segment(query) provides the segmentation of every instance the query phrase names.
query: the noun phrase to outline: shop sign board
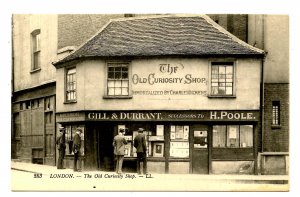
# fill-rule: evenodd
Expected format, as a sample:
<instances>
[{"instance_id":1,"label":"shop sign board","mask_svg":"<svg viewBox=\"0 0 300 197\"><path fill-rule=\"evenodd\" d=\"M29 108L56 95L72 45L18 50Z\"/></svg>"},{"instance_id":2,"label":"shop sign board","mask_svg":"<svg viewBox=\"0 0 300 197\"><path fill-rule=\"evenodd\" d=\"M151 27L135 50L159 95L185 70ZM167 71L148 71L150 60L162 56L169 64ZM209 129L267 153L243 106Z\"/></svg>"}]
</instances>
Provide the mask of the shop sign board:
<instances>
[{"instance_id":1,"label":"shop sign board","mask_svg":"<svg viewBox=\"0 0 300 197\"><path fill-rule=\"evenodd\" d=\"M233 110L216 111L211 111L137 111L139 112L133 111L123 111L113 112L109 111L103 112L87 112L86 117L87 121L97 121L114 120L131 121L129 120L138 121L258 121L259 115L259 111L231 111Z\"/></svg>"},{"instance_id":2,"label":"shop sign board","mask_svg":"<svg viewBox=\"0 0 300 197\"><path fill-rule=\"evenodd\" d=\"M259 111L245 110L241 111L237 110L211 110L201 111L194 110L192 111L98 111L76 112L72 112L60 113L56 114L56 122L65 122L88 121L259 121Z\"/></svg>"}]
</instances>

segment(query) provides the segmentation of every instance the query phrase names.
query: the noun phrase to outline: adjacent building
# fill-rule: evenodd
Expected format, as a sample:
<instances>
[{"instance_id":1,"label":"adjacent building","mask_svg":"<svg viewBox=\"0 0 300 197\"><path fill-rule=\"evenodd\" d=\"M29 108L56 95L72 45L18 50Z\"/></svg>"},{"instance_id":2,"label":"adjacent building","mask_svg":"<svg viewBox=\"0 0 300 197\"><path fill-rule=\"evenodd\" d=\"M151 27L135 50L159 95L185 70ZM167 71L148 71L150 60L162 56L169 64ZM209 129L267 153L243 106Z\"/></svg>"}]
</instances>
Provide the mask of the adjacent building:
<instances>
[{"instance_id":1,"label":"adjacent building","mask_svg":"<svg viewBox=\"0 0 300 197\"><path fill-rule=\"evenodd\" d=\"M13 89L12 106L12 137L11 142L12 158L27 162L37 163L42 164L55 165L55 116L56 100L55 96L56 92L56 71L51 64L56 59L57 49L57 15L13 15L12 21L13 31L12 40L13 38L13 76L12 85Z\"/></svg>"}]
</instances>

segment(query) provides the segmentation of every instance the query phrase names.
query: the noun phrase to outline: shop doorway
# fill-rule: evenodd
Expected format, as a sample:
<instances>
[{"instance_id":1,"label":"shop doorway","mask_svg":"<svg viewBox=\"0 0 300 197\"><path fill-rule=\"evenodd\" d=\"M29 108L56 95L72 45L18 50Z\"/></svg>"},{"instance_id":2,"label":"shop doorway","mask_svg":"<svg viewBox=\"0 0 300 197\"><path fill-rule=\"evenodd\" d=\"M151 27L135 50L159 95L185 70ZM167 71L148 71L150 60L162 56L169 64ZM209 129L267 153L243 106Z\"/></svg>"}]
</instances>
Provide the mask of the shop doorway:
<instances>
[{"instance_id":1,"label":"shop doorway","mask_svg":"<svg viewBox=\"0 0 300 197\"><path fill-rule=\"evenodd\" d=\"M196 125L192 127L192 134L191 132L192 138L192 152L193 150L192 157L192 173L195 174L208 174L209 172L209 167L208 150L209 144L208 136L209 134L207 125Z\"/></svg>"},{"instance_id":2,"label":"shop doorway","mask_svg":"<svg viewBox=\"0 0 300 197\"><path fill-rule=\"evenodd\" d=\"M101 171L114 171L114 159L113 146L114 130L114 126L111 124L99 124L97 127L97 135L98 162L98 166Z\"/></svg>"}]
</instances>

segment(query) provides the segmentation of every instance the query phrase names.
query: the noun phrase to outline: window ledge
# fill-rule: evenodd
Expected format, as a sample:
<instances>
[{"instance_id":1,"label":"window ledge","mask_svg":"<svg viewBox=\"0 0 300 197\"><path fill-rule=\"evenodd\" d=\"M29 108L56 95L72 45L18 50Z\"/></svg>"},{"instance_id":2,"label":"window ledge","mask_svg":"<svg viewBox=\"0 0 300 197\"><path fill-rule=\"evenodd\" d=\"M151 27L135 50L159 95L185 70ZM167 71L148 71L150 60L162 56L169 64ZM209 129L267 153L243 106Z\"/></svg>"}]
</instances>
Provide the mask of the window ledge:
<instances>
[{"instance_id":1,"label":"window ledge","mask_svg":"<svg viewBox=\"0 0 300 197\"><path fill-rule=\"evenodd\" d=\"M77 103L77 101L75 100L73 101L65 101L64 104L70 104Z\"/></svg>"},{"instance_id":2,"label":"window ledge","mask_svg":"<svg viewBox=\"0 0 300 197\"><path fill-rule=\"evenodd\" d=\"M208 98L236 98L236 96L234 95L230 96L222 95L208 95Z\"/></svg>"},{"instance_id":3,"label":"window ledge","mask_svg":"<svg viewBox=\"0 0 300 197\"><path fill-rule=\"evenodd\" d=\"M103 99L131 99L134 97L130 96L103 96Z\"/></svg>"},{"instance_id":4,"label":"window ledge","mask_svg":"<svg viewBox=\"0 0 300 197\"><path fill-rule=\"evenodd\" d=\"M34 73L41 71L41 68L38 68L30 71L31 74Z\"/></svg>"},{"instance_id":5,"label":"window ledge","mask_svg":"<svg viewBox=\"0 0 300 197\"><path fill-rule=\"evenodd\" d=\"M281 125L271 125L271 129L281 129Z\"/></svg>"}]
</instances>

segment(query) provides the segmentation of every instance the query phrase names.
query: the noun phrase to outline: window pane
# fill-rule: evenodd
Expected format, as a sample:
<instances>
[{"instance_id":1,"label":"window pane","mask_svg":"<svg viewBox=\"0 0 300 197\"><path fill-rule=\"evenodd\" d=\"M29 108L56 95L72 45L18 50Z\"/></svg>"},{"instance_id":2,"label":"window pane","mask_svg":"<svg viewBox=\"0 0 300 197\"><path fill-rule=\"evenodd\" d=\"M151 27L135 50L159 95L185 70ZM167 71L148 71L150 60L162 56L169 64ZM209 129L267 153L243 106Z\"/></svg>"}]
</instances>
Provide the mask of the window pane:
<instances>
[{"instance_id":1,"label":"window pane","mask_svg":"<svg viewBox=\"0 0 300 197\"><path fill-rule=\"evenodd\" d=\"M108 78L110 79L114 79L114 72L108 72Z\"/></svg>"},{"instance_id":2,"label":"window pane","mask_svg":"<svg viewBox=\"0 0 300 197\"><path fill-rule=\"evenodd\" d=\"M239 126L237 125L231 125L227 126L227 147L234 148L238 148L239 146Z\"/></svg>"},{"instance_id":3,"label":"window pane","mask_svg":"<svg viewBox=\"0 0 300 197\"><path fill-rule=\"evenodd\" d=\"M126 64L124 66L123 64L122 71L124 72L128 72L128 68Z\"/></svg>"},{"instance_id":4,"label":"window pane","mask_svg":"<svg viewBox=\"0 0 300 197\"><path fill-rule=\"evenodd\" d=\"M38 34L35 36L36 40L36 45L35 48L36 46L35 51L39 51L40 49L40 34Z\"/></svg>"},{"instance_id":5,"label":"window pane","mask_svg":"<svg viewBox=\"0 0 300 197\"><path fill-rule=\"evenodd\" d=\"M123 80L122 83L122 87L128 87L129 85L129 81L125 80Z\"/></svg>"},{"instance_id":6,"label":"window pane","mask_svg":"<svg viewBox=\"0 0 300 197\"><path fill-rule=\"evenodd\" d=\"M122 72L122 79L128 79L128 72Z\"/></svg>"},{"instance_id":7,"label":"window pane","mask_svg":"<svg viewBox=\"0 0 300 197\"><path fill-rule=\"evenodd\" d=\"M224 74L225 75L226 74L225 70L225 66L219 66L219 75L223 75Z\"/></svg>"},{"instance_id":8,"label":"window pane","mask_svg":"<svg viewBox=\"0 0 300 197\"><path fill-rule=\"evenodd\" d=\"M128 88L122 88L122 95L129 95L128 92Z\"/></svg>"},{"instance_id":9,"label":"window pane","mask_svg":"<svg viewBox=\"0 0 300 197\"><path fill-rule=\"evenodd\" d=\"M121 79L121 72L115 72L115 79Z\"/></svg>"},{"instance_id":10,"label":"window pane","mask_svg":"<svg viewBox=\"0 0 300 197\"><path fill-rule=\"evenodd\" d=\"M226 95L232 95L232 87L226 87Z\"/></svg>"},{"instance_id":11,"label":"window pane","mask_svg":"<svg viewBox=\"0 0 300 197\"><path fill-rule=\"evenodd\" d=\"M253 125L241 125L240 128L240 147L244 148L247 147L253 147Z\"/></svg>"},{"instance_id":12,"label":"window pane","mask_svg":"<svg viewBox=\"0 0 300 197\"><path fill-rule=\"evenodd\" d=\"M34 55L34 64L33 62L34 65L34 69L40 68L40 52L35 52Z\"/></svg>"},{"instance_id":13,"label":"window pane","mask_svg":"<svg viewBox=\"0 0 300 197\"><path fill-rule=\"evenodd\" d=\"M115 95L121 95L121 88L115 88Z\"/></svg>"},{"instance_id":14,"label":"window pane","mask_svg":"<svg viewBox=\"0 0 300 197\"><path fill-rule=\"evenodd\" d=\"M226 126L213 126L213 147L225 147L226 131Z\"/></svg>"},{"instance_id":15,"label":"window pane","mask_svg":"<svg viewBox=\"0 0 300 197\"><path fill-rule=\"evenodd\" d=\"M114 87L114 82L115 81L112 80L108 81L108 87L111 88L109 87Z\"/></svg>"},{"instance_id":16,"label":"window pane","mask_svg":"<svg viewBox=\"0 0 300 197\"><path fill-rule=\"evenodd\" d=\"M225 87L219 87L218 90L218 94L221 95L225 95Z\"/></svg>"},{"instance_id":17,"label":"window pane","mask_svg":"<svg viewBox=\"0 0 300 197\"><path fill-rule=\"evenodd\" d=\"M114 67L108 67L108 72L114 72Z\"/></svg>"},{"instance_id":18,"label":"window pane","mask_svg":"<svg viewBox=\"0 0 300 197\"><path fill-rule=\"evenodd\" d=\"M226 75L232 75L233 73L233 66L226 66Z\"/></svg>"},{"instance_id":19,"label":"window pane","mask_svg":"<svg viewBox=\"0 0 300 197\"><path fill-rule=\"evenodd\" d=\"M211 88L212 92L210 92L214 95L218 95L218 87L212 87L212 90Z\"/></svg>"},{"instance_id":20,"label":"window pane","mask_svg":"<svg viewBox=\"0 0 300 197\"><path fill-rule=\"evenodd\" d=\"M108 88L108 95L114 95L114 88Z\"/></svg>"},{"instance_id":21,"label":"window pane","mask_svg":"<svg viewBox=\"0 0 300 197\"><path fill-rule=\"evenodd\" d=\"M121 87L121 82L122 84L121 80L116 80L115 83L115 87Z\"/></svg>"},{"instance_id":22,"label":"window pane","mask_svg":"<svg viewBox=\"0 0 300 197\"><path fill-rule=\"evenodd\" d=\"M212 66L212 75L218 75L218 66Z\"/></svg>"},{"instance_id":23,"label":"window pane","mask_svg":"<svg viewBox=\"0 0 300 197\"><path fill-rule=\"evenodd\" d=\"M232 83L226 83L226 87L232 87Z\"/></svg>"}]
</instances>

